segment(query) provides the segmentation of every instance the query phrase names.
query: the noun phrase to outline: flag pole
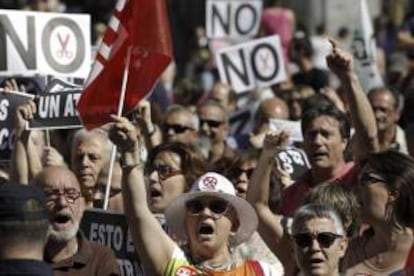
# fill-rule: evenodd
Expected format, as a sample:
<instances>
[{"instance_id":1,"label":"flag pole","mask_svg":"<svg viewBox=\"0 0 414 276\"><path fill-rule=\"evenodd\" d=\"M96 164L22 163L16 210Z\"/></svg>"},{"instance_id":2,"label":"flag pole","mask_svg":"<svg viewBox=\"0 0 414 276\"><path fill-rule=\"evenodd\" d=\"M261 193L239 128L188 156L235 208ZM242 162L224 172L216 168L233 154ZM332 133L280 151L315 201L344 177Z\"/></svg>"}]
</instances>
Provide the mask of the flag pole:
<instances>
[{"instance_id":1,"label":"flag pole","mask_svg":"<svg viewBox=\"0 0 414 276\"><path fill-rule=\"evenodd\" d=\"M127 50L127 57L126 64L124 70L121 90L119 102L118 103L117 116L122 116L127 86L128 81L129 69L130 62L131 56L131 46L129 46ZM117 150L115 145L113 145L111 151L110 164L107 182L105 192L105 196L103 208L105 210L107 210L108 206L111 185L114 166Z\"/></svg>"}]
</instances>

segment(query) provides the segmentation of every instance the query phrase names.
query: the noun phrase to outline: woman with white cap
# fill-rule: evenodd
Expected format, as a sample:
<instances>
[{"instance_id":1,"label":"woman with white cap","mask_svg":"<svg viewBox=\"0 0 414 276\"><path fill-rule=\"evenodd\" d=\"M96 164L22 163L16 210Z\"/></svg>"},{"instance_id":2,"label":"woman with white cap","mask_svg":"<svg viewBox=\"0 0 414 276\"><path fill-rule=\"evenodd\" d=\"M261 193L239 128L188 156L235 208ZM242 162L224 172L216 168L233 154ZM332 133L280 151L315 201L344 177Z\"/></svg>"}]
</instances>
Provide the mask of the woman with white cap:
<instances>
[{"instance_id":1,"label":"woman with white cap","mask_svg":"<svg viewBox=\"0 0 414 276\"><path fill-rule=\"evenodd\" d=\"M245 241L256 229L258 221L254 210L247 201L236 196L232 183L222 175L215 173L207 173L196 180L189 192L179 196L166 208L165 214L168 226L182 246L182 249L164 231L149 209L146 194L143 167L139 160L137 137L137 133L134 127L126 118L113 116L114 123L110 130L110 138L117 146L121 154L121 160L123 171L123 193L125 205L125 213L138 254L147 275L272 275L277 275L268 264L254 260L237 261L232 258L231 248Z\"/></svg>"}]
</instances>

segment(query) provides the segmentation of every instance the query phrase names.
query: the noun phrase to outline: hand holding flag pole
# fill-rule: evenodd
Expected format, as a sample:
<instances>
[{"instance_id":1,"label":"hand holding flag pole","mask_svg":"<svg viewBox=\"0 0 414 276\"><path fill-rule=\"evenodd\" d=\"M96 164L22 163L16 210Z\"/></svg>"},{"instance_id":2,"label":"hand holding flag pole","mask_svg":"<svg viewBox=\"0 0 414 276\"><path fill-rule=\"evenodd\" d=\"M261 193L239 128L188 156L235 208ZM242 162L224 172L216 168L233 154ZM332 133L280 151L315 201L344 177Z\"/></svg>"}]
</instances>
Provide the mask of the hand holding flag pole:
<instances>
[{"instance_id":1,"label":"hand holding flag pole","mask_svg":"<svg viewBox=\"0 0 414 276\"><path fill-rule=\"evenodd\" d=\"M149 94L160 75L172 60L172 47L169 23L167 15L165 0L118 0L114 11L94 62L84 90L77 106L81 120L86 129L91 129L112 121L110 115L115 113L120 116L133 110L137 103ZM108 179L112 179L113 167L117 151L114 147L111 152L111 163ZM105 195L104 209L107 208L111 182L108 180ZM127 78L130 74L133 78Z\"/></svg>"}]
</instances>

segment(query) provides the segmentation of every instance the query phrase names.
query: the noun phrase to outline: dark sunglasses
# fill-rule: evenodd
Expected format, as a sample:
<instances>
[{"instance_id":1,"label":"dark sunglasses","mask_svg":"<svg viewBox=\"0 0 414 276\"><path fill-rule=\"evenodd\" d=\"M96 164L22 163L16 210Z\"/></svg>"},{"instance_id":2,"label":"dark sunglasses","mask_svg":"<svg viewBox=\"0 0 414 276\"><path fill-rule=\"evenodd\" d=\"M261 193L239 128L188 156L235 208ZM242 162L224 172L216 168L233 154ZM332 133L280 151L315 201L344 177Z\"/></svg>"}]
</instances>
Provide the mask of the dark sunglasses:
<instances>
[{"instance_id":1,"label":"dark sunglasses","mask_svg":"<svg viewBox=\"0 0 414 276\"><path fill-rule=\"evenodd\" d=\"M150 175L153 171L156 171L160 180L165 180L171 177L182 174L182 171L178 169L175 169L167 165L159 165L157 166L148 166L147 169L146 167L144 172L146 175Z\"/></svg>"},{"instance_id":2,"label":"dark sunglasses","mask_svg":"<svg viewBox=\"0 0 414 276\"><path fill-rule=\"evenodd\" d=\"M324 248L328 248L333 244L336 239L341 238L344 236L333 233L329 232L322 232L315 235L316 234L306 233L300 233L293 235L293 238L295 242L299 247L303 248L310 247L315 239L316 239L320 246Z\"/></svg>"},{"instance_id":3,"label":"dark sunglasses","mask_svg":"<svg viewBox=\"0 0 414 276\"><path fill-rule=\"evenodd\" d=\"M177 124L169 124L165 123L162 125L162 129L164 133L169 133L167 132L171 129L177 134L183 133L188 130L195 130L189 127Z\"/></svg>"},{"instance_id":4,"label":"dark sunglasses","mask_svg":"<svg viewBox=\"0 0 414 276\"><path fill-rule=\"evenodd\" d=\"M223 122L215 121L216 120L211 120L205 119L207 120L201 119L200 120L200 126L204 126L202 125L206 124L210 127L212 128L216 128L223 124Z\"/></svg>"},{"instance_id":5,"label":"dark sunglasses","mask_svg":"<svg viewBox=\"0 0 414 276\"><path fill-rule=\"evenodd\" d=\"M358 184L361 186L367 185L368 184L382 182L382 183L386 182L383 178L369 174L363 174L359 177L358 182Z\"/></svg>"},{"instance_id":6,"label":"dark sunglasses","mask_svg":"<svg viewBox=\"0 0 414 276\"><path fill-rule=\"evenodd\" d=\"M203 201L198 199L194 199L196 200L191 200L186 203L186 208L187 212L191 215L198 215L206 208L208 208L213 214L213 218L217 219L224 215L227 211L229 207L229 203L225 201L220 199L216 199Z\"/></svg>"}]
</instances>

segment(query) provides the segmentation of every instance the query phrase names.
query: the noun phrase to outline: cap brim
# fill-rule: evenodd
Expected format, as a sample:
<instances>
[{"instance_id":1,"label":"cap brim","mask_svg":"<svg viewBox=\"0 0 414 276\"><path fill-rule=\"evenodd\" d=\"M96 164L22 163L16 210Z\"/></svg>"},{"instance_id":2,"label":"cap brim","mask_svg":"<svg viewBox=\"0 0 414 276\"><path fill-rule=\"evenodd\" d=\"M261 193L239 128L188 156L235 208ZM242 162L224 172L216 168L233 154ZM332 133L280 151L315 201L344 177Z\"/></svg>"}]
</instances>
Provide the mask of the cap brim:
<instances>
[{"instance_id":1,"label":"cap brim","mask_svg":"<svg viewBox=\"0 0 414 276\"><path fill-rule=\"evenodd\" d=\"M237 213L239 223L239 227L234 237L230 239L231 246L236 246L247 240L256 231L258 223L258 219L255 211L251 205L247 201L242 198L235 196L219 192L206 192L201 192L186 193L179 196L169 204L165 211L165 216L168 228L172 233L182 240L186 239L185 219L186 213L185 207L187 202L193 199L201 197L213 197L222 199L228 202L234 208Z\"/></svg>"}]
</instances>

